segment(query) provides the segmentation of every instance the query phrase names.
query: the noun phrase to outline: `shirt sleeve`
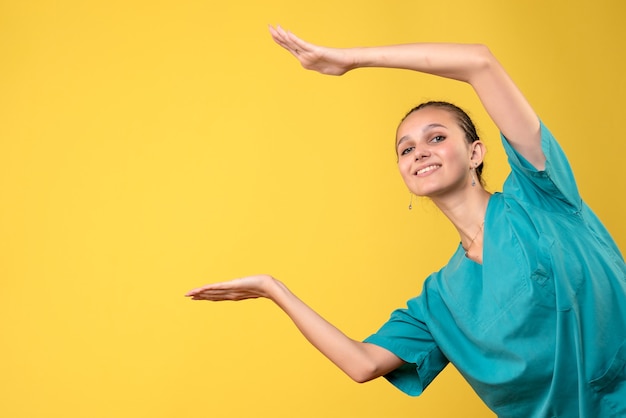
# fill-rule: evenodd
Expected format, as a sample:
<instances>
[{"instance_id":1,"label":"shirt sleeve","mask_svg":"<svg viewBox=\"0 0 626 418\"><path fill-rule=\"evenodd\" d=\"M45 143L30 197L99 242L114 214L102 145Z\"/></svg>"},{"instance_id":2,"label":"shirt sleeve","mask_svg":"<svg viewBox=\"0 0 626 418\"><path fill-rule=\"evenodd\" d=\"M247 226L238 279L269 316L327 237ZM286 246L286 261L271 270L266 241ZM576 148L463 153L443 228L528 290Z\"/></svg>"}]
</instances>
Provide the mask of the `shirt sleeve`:
<instances>
[{"instance_id":1,"label":"shirt sleeve","mask_svg":"<svg viewBox=\"0 0 626 418\"><path fill-rule=\"evenodd\" d=\"M571 167L564 152L546 126L541 121L540 125L541 133L541 147L547 161L544 171L537 170L520 154L511 146L505 136L501 135L503 145L511 167L511 172L504 185L504 191L515 195L533 205L542 207L548 210L559 211L579 211L582 206L582 202Z\"/></svg>"},{"instance_id":2,"label":"shirt sleeve","mask_svg":"<svg viewBox=\"0 0 626 418\"><path fill-rule=\"evenodd\" d=\"M421 303L420 296L410 300L406 309L399 309L393 312L389 320L374 334L367 338L365 342L374 344L389 350L406 363L384 376L386 379L400 390L409 395L414 396L420 395L423 391L443 369L450 362L437 346L425 323L419 317Z\"/></svg>"}]
</instances>

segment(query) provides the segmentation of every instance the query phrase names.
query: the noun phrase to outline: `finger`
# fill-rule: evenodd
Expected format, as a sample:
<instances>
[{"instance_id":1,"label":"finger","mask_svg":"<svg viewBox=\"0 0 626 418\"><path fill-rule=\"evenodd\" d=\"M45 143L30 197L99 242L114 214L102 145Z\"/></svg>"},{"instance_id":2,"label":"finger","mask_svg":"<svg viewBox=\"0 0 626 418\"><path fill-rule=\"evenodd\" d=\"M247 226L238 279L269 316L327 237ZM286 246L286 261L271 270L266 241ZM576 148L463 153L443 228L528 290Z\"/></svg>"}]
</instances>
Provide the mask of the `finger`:
<instances>
[{"instance_id":1,"label":"finger","mask_svg":"<svg viewBox=\"0 0 626 418\"><path fill-rule=\"evenodd\" d=\"M254 293L246 292L242 292L228 289L219 291L212 290L207 292L203 292L193 296L192 299L195 300L222 301L239 301L241 300L258 298L260 296Z\"/></svg>"},{"instance_id":2,"label":"finger","mask_svg":"<svg viewBox=\"0 0 626 418\"><path fill-rule=\"evenodd\" d=\"M193 289L189 291L184 295L187 297L192 297L198 293L199 291L199 289Z\"/></svg>"},{"instance_id":3,"label":"finger","mask_svg":"<svg viewBox=\"0 0 626 418\"><path fill-rule=\"evenodd\" d=\"M227 285L226 282L217 282L219 283L214 283L205 285L191 290L186 293L186 296L191 296L196 295L205 291L210 290L224 289Z\"/></svg>"},{"instance_id":4,"label":"finger","mask_svg":"<svg viewBox=\"0 0 626 418\"><path fill-rule=\"evenodd\" d=\"M286 34L288 41L289 39L290 44L294 46L299 50L303 52L311 52L313 48L312 44L303 40L293 33L287 30Z\"/></svg>"},{"instance_id":5,"label":"finger","mask_svg":"<svg viewBox=\"0 0 626 418\"><path fill-rule=\"evenodd\" d=\"M196 295L202 292L208 287L211 285L207 285L202 287L193 289L189 291L184 295L190 297L191 297Z\"/></svg>"},{"instance_id":6,"label":"finger","mask_svg":"<svg viewBox=\"0 0 626 418\"><path fill-rule=\"evenodd\" d=\"M223 300L228 299L231 297L227 291L211 290L204 290L199 292L192 295L191 298L194 300Z\"/></svg>"},{"instance_id":7,"label":"finger","mask_svg":"<svg viewBox=\"0 0 626 418\"><path fill-rule=\"evenodd\" d=\"M282 38L286 38L287 31L284 28L283 29L281 25L277 25L276 27L276 31Z\"/></svg>"},{"instance_id":8,"label":"finger","mask_svg":"<svg viewBox=\"0 0 626 418\"><path fill-rule=\"evenodd\" d=\"M292 33L283 29L279 24L272 33L272 35L275 41L293 54L298 55L303 52L309 52L311 49L311 45L306 42L302 40Z\"/></svg>"},{"instance_id":9,"label":"finger","mask_svg":"<svg viewBox=\"0 0 626 418\"><path fill-rule=\"evenodd\" d=\"M287 40L286 33L278 24L275 28L270 26L270 32L273 39L278 43L284 44Z\"/></svg>"},{"instance_id":10,"label":"finger","mask_svg":"<svg viewBox=\"0 0 626 418\"><path fill-rule=\"evenodd\" d=\"M287 50L289 52L293 54L294 54L296 48L291 44L283 39L282 37L276 36L272 36L273 40L280 46Z\"/></svg>"},{"instance_id":11,"label":"finger","mask_svg":"<svg viewBox=\"0 0 626 418\"><path fill-rule=\"evenodd\" d=\"M269 30L271 35L273 39L280 37L280 35L275 27L271 25L268 25Z\"/></svg>"},{"instance_id":12,"label":"finger","mask_svg":"<svg viewBox=\"0 0 626 418\"><path fill-rule=\"evenodd\" d=\"M280 39L274 39L275 42L282 47L288 51L292 53L296 50L292 47L292 45Z\"/></svg>"},{"instance_id":13,"label":"finger","mask_svg":"<svg viewBox=\"0 0 626 418\"><path fill-rule=\"evenodd\" d=\"M278 43L279 41L280 36L275 28L270 25L269 26L269 31L271 36L274 41Z\"/></svg>"}]
</instances>

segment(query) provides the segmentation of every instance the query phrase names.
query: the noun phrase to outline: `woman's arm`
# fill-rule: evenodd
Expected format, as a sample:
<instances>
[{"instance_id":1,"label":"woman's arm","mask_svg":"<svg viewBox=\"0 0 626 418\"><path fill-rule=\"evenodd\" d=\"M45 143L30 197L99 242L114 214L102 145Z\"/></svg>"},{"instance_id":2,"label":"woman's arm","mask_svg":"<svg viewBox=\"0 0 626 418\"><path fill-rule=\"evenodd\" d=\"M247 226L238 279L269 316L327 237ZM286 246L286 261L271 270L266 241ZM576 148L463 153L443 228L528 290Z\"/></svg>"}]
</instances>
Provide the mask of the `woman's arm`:
<instances>
[{"instance_id":1,"label":"woman's arm","mask_svg":"<svg viewBox=\"0 0 626 418\"><path fill-rule=\"evenodd\" d=\"M467 82L473 87L489 115L514 148L539 170L543 170L545 166L545 157L541 149L539 119L528 102L501 65L486 46L473 44L420 43L374 47L356 48L330 48L318 46L305 41L279 27L269 27L274 40L297 58L304 68L331 75L341 75L356 68L375 67L406 69Z\"/></svg>"},{"instance_id":2,"label":"woman's arm","mask_svg":"<svg viewBox=\"0 0 626 418\"><path fill-rule=\"evenodd\" d=\"M388 373L403 364L402 360L387 350L375 345L354 340L348 337L314 311L298 298L282 283L270 276L264 275L258 275L241 278L226 282L211 284L188 292L186 296L190 297L195 300L221 301L226 300L239 300L264 297L274 301L292 320L304 336L323 354L355 381L360 382L365 382Z\"/></svg>"}]
</instances>

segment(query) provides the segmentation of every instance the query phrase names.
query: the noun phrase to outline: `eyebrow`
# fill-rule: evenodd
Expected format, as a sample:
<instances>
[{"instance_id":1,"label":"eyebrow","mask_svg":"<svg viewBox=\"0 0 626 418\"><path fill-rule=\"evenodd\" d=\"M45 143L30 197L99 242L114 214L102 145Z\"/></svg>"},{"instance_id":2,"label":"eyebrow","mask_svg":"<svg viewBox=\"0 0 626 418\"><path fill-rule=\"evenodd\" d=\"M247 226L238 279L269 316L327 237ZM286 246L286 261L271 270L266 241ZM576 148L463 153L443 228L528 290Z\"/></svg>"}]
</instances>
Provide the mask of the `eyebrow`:
<instances>
[{"instance_id":1,"label":"eyebrow","mask_svg":"<svg viewBox=\"0 0 626 418\"><path fill-rule=\"evenodd\" d=\"M437 128L448 128L444 125L439 123L432 123L427 125L422 128L422 133L424 133L430 130ZM401 138L397 141L396 147L400 146L402 143L410 139L411 138L407 135L406 135Z\"/></svg>"}]
</instances>

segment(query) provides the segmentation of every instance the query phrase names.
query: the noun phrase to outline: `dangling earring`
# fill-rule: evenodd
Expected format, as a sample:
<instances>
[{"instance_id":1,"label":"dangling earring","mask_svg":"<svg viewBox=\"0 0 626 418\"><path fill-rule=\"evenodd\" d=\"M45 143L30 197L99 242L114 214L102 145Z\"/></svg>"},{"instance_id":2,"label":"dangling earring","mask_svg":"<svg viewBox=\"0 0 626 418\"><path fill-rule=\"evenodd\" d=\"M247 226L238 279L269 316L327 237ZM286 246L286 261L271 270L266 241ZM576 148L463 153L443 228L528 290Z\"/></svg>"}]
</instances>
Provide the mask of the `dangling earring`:
<instances>
[{"instance_id":1,"label":"dangling earring","mask_svg":"<svg viewBox=\"0 0 626 418\"><path fill-rule=\"evenodd\" d=\"M410 203L408 207L409 210L412 210L412 207L413 195L414 194L410 193Z\"/></svg>"},{"instance_id":2,"label":"dangling earring","mask_svg":"<svg viewBox=\"0 0 626 418\"><path fill-rule=\"evenodd\" d=\"M471 186L474 187L476 186L475 170L477 165L478 164L474 163L474 168L470 168L471 172L472 170L471 176L472 174L472 179Z\"/></svg>"}]
</instances>

